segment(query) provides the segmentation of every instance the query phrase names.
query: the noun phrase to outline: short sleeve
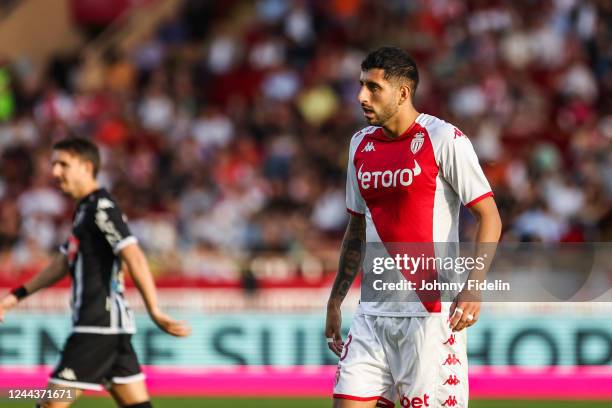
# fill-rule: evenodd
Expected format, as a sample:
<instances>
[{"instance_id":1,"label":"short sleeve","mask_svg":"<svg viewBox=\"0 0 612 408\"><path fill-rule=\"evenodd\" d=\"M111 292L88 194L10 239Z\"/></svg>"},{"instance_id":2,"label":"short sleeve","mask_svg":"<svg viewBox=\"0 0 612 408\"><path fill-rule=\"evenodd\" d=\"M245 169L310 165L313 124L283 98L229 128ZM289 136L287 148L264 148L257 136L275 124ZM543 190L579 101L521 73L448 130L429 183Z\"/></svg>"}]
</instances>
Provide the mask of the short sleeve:
<instances>
[{"instance_id":1,"label":"short sleeve","mask_svg":"<svg viewBox=\"0 0 612 408\"><path fill-rule=\"evenodd\" d=\"M119 253L122 249L131 244L137 243L137 239L132 235L121 211L114 202L106 198L101 198L98 202L95 215L95 224L113 250L115 254Z\"/></svg>"},{"instance_id":2,"label":"short sleeve","mask_svg":"<svg viewBox=\"0 0 612 408\"><path fill-rule=\"evenodd\" d=\"M470 207L486 197L493 196L490 186L479 163L477 156L469 139L455 128L454 133L451 137L445 139L441 148L441 152L439 166L442 172L443 177L452 187L459 197L461 201L466 207Z\"/></svg>"},{"instance_id":3,"label":"short sleeve","mask_svg":"<svg viewBox=\"0 0 612 408\"><path fill-rule=\"evenodd\" d=\"M349 154L349 159L347 169L346 196L346 202L347 210L351 215L364 216L366 207L360 192L355 167L353 161L353 154Z\"/></svg>"}]
</instances>

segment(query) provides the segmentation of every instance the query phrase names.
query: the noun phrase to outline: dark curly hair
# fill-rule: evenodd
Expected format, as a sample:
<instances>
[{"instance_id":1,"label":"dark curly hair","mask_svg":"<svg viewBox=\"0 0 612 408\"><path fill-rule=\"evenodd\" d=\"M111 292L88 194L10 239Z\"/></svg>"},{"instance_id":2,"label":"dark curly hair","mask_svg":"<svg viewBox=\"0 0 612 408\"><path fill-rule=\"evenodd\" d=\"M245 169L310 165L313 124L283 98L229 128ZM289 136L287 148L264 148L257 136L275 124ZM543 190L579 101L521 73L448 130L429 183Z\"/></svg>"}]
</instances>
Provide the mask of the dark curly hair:
<instances>
[{"instance_id":1,"label":"dark curly hair","mask_svg":"<svg viewBox=\"0 0 612 408\"><path fill-rule=\"evenodd\" d=\"M413 97L418 86L419 78L417 67L413 59L403 50L397 47L385 46L370 52L362 62L361 67L362 71L367 71L371 69L380 69L384 70L384 79L388 81L392 79L402 82L407 81L411 83L411 93Z\"/></svg>"}]
</instances>

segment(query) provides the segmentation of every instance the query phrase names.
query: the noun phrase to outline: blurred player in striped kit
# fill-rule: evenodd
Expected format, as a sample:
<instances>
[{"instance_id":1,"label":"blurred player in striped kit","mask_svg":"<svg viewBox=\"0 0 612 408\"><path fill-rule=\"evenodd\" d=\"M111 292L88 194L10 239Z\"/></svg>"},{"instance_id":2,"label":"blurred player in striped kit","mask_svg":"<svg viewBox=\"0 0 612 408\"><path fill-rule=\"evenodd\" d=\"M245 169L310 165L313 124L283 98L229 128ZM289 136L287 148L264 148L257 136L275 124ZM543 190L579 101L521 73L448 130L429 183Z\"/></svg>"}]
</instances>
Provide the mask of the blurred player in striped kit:
<instances>
[{"instance_id":1,"label":"blurred player in striped kit","mask_svg":"<svg viewBox=\"0 0 612 408\"><path fill-rule=\"evenodd\" d=\"M72 279L72 332L64 346L60 361L51 375L48 388L53 389L74 389L77 395L83 390L100 390L105 386L121 407L145 408L151 405L139 362L131 344L131 336L136 330L133 314L124 297L123 263L127 266L132 278L141 294L150 317L160 329L174 336L187 336L191 330L184 322L176 321L162 312L158 306L155 285L145 257L127 224L127 220L110 194L98 185L96 177L100 161L98 148L87 139L73 138L60 141L53 146L52 173L60 189L77 201L71 234L47 267L22 286L14 289L0 301L0 319L23 298L53 284L69 273ZM71 401L40 401L39 406L49 408L69 407Z\"/></svg>"}]
</instances>

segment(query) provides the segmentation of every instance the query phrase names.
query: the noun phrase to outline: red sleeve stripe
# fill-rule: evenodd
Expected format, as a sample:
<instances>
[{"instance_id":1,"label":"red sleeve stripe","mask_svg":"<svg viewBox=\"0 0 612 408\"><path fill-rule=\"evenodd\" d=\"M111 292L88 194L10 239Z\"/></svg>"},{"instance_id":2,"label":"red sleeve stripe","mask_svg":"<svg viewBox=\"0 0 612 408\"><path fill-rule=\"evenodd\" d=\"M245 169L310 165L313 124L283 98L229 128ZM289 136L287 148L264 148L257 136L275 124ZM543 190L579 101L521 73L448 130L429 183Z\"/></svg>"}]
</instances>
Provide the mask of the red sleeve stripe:
<instances>
[{"instance_id":1,"label":"red sleeve stripe","mask_svg":"<svg viewBox=\"0 0 612 408\"><path fill-rule=\"evenodd\" d=\"M478 197L466 204L466 207L470 207L482 200L488 197L492 197L494 195L492 191L490 191Z\"/></svg>"},{"instance_id":2,"label":"red sleeve stripe","mask_svg":"<svg viewBox=\"0 0 612 408\"><path fill-rule=\"evenodd\" d=\"M365 215L361 213L354 211L348 208L347 207L347 212L352 215L355 216L364 217Z\"/></svg>"},{"instance_id":3,"label":"red sleeve stripe","mask_svg":"<svg viewBox=\"0 0 612 408\"><path fill-rule=\"evenodd\" d=\"M358 401L369 401L376 400L385 404L385 406L394 407L394 403L391 401L381 396L365 397L360 397L344 394L333 394L333 398L336 399L342 399Z\"/></svg>"}]
</instances>

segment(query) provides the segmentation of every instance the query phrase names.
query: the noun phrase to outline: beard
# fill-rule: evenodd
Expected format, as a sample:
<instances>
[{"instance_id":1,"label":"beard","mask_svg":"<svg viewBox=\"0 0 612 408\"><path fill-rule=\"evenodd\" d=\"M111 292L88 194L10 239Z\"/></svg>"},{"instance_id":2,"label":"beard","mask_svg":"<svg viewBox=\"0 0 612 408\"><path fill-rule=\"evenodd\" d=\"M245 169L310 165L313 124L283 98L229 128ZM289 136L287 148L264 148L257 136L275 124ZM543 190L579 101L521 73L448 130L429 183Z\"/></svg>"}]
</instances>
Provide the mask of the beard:
<instances>
[{"instance_id":1,"label":"beard","mask_svg":"<svg viewBox=\"0 0 612 408\"><path fill-rule=\"evenodd\" d=\"M389 120L392 117L398 112L399 108L395 103L391 102L383 107L381 107L379 111L373 111L373 118L366 118L369 125L376 126L384 126Z\"/></svg>"}]
</instances>

